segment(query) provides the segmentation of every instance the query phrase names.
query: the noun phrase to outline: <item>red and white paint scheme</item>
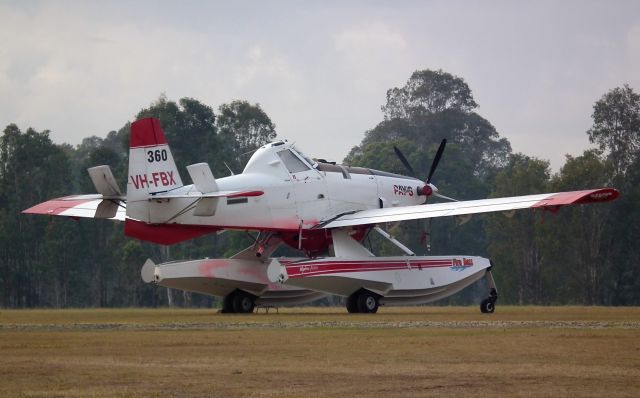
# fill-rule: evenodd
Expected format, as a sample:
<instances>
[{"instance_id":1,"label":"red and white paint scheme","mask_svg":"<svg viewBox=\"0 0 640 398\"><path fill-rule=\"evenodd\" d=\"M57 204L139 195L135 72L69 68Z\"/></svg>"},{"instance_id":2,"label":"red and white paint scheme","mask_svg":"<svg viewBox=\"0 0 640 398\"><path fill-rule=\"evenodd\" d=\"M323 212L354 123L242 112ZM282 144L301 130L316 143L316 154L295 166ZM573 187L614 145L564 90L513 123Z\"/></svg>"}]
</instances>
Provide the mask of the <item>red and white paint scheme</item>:
<instances>
[{"instance_id":1,"label":"red and white paint scheme","mask_svg":"<svg viewBox=\"0 0 640 398\"><path fill-rule=\"evenodd\" d=\"M87 169L98 194L70 196L51 200L31 207L25 213L124 220L126 236L165 245L173 244L207 234L227 230L242 230L259 232L255 244L242 253L243 259L202 260L145 267L145 279L163 285L225 297L225 311L242 312L256 303L266 303L269 296L284 291L311 299L319 296L313 292L338 294L349 297L349 310L353 312L371 312L383 303L419 303L447 296L486 274L490 268L488 260L473 256L417 257L378 226L383 223L416 219L455 216L465 220L475 213L498 212L508 213L520 209L540 209L554 211L566 205L606 202L618 197L618 191L611 188L443 203L424 204L428 196L446 198L430 181L446 144L444 140L436 155L427 181L371 169L346 166L310 159L290 142L278 141L263 146L254 153L241 174L216 179L205 162L186 167L193 184L184 185L159 122L149 117L132 123L126 196L121 191L108 165ZM359 243L370 230L376 230L406 253L405 257L375 257ZM306 257L296 263L286 259L269 260L269 255L282 244L299 250ZM214 268L233 277L222 277L218 273L199 274L202 264L218 264ZM488 307L483 300L483 310L493 311L495 288L491 288ZM466 259L474 262L468 269L450 265ZM396 149L401 161L413 173L404 156ZM309 266L319 270L315 273L299 272ZM233 305L241 298L252 305ZM244 272L252 267L261 270L254 273Z\"/></svg>"}]
</instances>

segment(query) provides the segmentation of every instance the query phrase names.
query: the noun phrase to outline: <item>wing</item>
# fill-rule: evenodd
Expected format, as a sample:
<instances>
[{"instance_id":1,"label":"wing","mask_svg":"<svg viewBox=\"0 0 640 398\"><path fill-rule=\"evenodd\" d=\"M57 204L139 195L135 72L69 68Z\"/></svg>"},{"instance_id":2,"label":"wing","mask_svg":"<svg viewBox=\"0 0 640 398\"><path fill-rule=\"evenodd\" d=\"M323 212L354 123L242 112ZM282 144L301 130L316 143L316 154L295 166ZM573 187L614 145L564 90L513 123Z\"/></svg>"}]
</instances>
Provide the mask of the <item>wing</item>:
<instances>
[{"instance_id":1,"label":"wing","mask_svg":"<svg viewBox=\"0 0 640 398\"><path fill-rule=\"evenodd\" d=\"M123 221L126 215L126 205L123 197L107 197L97 193L92 195L77 195L53 199L39 204L25 210L21 213L65 216L75 218L102 218Z\"/></svg>"},{"instance_id":2,"label":"wing","mask_svg":"<svg viewBox=\"0 0 640 398\"><path fill-rule=\"evenodd\" d=\"M615 199L620 195L617 190L610 188L602 188L600 189L520 196L477 200L418 205L412 206L365 210L339 216L320 223L316 228L329 228L390 222L416 219L468 215L480 213L499 212L530 208L539 208L556 212L559 207L567 205L607 202Z\"/></svg>"}]
</instances>

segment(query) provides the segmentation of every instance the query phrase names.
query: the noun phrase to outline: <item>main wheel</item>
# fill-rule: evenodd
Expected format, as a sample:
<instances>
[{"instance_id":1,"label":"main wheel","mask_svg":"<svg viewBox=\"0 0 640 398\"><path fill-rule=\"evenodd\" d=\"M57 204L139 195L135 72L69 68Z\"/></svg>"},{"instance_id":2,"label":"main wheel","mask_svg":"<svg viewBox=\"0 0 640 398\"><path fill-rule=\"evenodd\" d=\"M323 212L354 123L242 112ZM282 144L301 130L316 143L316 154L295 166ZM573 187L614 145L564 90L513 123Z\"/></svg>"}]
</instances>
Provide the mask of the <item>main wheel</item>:
<instances>
[{"instance_id":1,"label":"main wheel","mask_svg":"<svg viewBox=\"0 0 640 398\"><path fill-rule=\"evenodd\" d=\"M361 290L358 296L357 301L357 305L359 312L364 313L376 313L379 307L378 297L373 293L366 290Z\"/></svg>"},{"instance_id":2,"label":"main wheel","mask_svg":"<svg viewBox=\"0 0 640 398\"><path fill-rule=\"evenodd\" d=\"M356 292L347 298L346 303L346 307L348 312L351 313L355 313L359 312L358 309L358 302L357 304L358 293Z\"/></svg>"},{"instance_id":3,"label":"main wheel","mask_svg":"<svg viewBox=\"0 0 640 398\"><path fill-rule=\"evenodd\" d=\"M245 292L239 290L234 294L233 305L234 312L239 313L249 313L253 312L255 305L255 301L253 296Z\"/></svg>"},{"instance_id":4,"label":"main wheel","mask_svg":"<svg viewBox=\"0 0 640 398\"><path fill-rule=\"evenodd\" d=\"M234 310L233 303L236 291L234 291L226 295L223 299L222 308L221 312L224 313L232 313L236 312Z\"/></svg>"},{"instance_id":5,"label":"main wheel","mask_svg":"<svg viewBox=\"0 0 640 398\"><path fill-rule=\"evenodd\" d=\"M490 298L486 298L488 299L485 299L481 302L480 307L482 313L493 313L495 310L495 306L494 301Z\"/></svg>"}]
</instances>

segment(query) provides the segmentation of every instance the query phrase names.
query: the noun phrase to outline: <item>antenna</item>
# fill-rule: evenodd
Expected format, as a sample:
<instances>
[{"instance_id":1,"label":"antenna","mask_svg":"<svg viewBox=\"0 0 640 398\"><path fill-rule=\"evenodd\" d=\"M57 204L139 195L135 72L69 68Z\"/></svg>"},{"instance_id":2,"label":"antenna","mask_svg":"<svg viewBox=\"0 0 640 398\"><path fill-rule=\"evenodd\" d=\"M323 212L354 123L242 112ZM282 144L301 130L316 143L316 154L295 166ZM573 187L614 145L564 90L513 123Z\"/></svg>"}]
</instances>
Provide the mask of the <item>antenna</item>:
<instances>
[{"instance_id":1,"label":"antenna","mask_svg":"<svg viewBox=\"0 0 640 398\"><path fill-rule=\"evenodd\" d=\"M231 174L231 175L235 175L235 174L226 162L223 161L224 164Z\"/></svg>"}]
</instances>

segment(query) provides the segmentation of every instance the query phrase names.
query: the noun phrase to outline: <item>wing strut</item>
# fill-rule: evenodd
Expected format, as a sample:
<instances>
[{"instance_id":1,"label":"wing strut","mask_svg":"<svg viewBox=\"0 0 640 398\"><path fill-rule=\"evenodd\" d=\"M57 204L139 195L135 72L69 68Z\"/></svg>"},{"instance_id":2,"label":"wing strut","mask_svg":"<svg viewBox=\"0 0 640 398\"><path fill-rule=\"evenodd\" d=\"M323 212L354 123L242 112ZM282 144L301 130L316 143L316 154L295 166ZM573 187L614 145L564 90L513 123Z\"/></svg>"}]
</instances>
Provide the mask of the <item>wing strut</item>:
<instances>
[{"instance_id":1,"label":"wing strut","mask_svg":"<svg viewBox=\"0 0 640 398\"><path fill-rule=\"evenodd\" d=\"M393 244L400 249L409 256L415 256L415 253L413 252L408 248L388 233L381 228L377 226L376 225L373 229L377 232L382 236L388 240Z\"/></svg>"}]
</instances>

